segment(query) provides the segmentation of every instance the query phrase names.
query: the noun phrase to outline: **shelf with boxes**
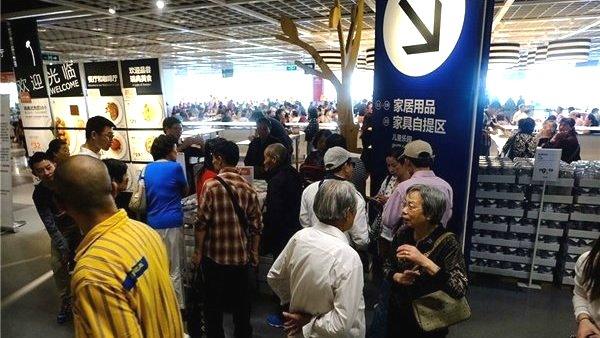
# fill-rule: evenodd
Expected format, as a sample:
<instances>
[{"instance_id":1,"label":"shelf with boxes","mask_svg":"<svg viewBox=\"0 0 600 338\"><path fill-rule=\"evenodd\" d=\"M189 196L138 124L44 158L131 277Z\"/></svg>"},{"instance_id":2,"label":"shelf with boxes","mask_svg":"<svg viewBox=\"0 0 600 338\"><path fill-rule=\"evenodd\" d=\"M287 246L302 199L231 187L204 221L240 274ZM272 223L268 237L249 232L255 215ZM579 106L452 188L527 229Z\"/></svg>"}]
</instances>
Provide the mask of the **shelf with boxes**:
<instances>
[{"instance_id":1,"label":"shelf with boxes","mask_svg":"<svg viewBox=\"0 0 600 338\"><path fill-rule=\"evenodd\" d=\"M480 158L477 190L476 191L475 217L473 225L472 245L469 264L470 271L525 279L529 277L532 261L536 227L536 220L528 217L534 216L529 207L529 196L531 196L530 180L523 184L518 181L519 175L527 174L516 163L508 159L492 158ZM542 214L548 219L540 229L538 249L534 263L533 279L541 281L553 281L560 249L560 237L564 235L564 225L557 221L568 221L568 212L562 215ZM557 202L568 200L565 198L557 198Z\"/></svg>"},{"instance_id":2,"label":"shelf with boxes","mask_svg":"<svg viewBox=\"0 0 600 338\"><path fill-rule=\"evenodd\" d=\"M600 161L579 161L573 163L575 170L575 186L573 190L574 199L574 203L572 211L570 215L570 226L566 243L566 249L565 260L563 268L563 283L573 285L574 283L574 270L576 262L580 255L587 251L591 250L592 243L599 238L600 234Z\"/></svg>"},{"instance_id":3,"label":"shelf with boxes","mask_svg":"<svg viewBox=\"0 0 600 338\"><path fill-rule=\"evenodd\" d=\"M474 212L471 258L469 263L471 271L527 279L533 262L533 279L539 281L551 281L561 277L562 248L574 199L572 190L575 182L574 168L565 165L561 166L560 179L545 189L543 209L540 216L540 206L542 191L541 183L532 181L533 161L529 159L518 159L514 161L495 158L480 158L478 182ZM541 216L536 254L532 262L538 219Z\"/></svg>"}]
</instances>

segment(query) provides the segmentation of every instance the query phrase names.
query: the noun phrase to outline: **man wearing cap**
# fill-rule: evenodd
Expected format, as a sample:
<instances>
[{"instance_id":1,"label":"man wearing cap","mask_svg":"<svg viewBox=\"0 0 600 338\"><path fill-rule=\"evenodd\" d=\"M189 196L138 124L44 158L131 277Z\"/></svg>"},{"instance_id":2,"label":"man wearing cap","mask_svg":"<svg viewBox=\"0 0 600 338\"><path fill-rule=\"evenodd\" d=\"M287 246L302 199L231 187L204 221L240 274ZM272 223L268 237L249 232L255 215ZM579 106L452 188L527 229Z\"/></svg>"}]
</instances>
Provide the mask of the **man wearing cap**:
<instances>
[{"instance_id":1,"label":"man wearing cap","mask_svg":"<svg viewBox=\"0 0 600 338\"><path fill-rule=\"evenodd\" d=\"M354 168L351 153L341 147L332 147L325 153L324 160L326 173L325 180L315 182L305 188L302 195L300 213L300 223L305 228L318 224L319 220L314 212L313 206L316 194L323 182L327 180L332 180L349 181L352 177ZM369 242L367 220L365 199L355 189L356 197L356 213L353 226L347 233L354 244L358 248L365 248Z\"/></svg>"},{"instance_id":2,"label":"man wearing cap","mask_svg":"<svg viewBox=\"0 0 600 338\"><path fill-rule=\"evenodd\" d=\"M404 169L411 174L411 178L401 183L397 186L385 205L383 210L382 217L383 225L381 237L389 241L393 240L393 235L397 228L401 220L403 204L404 204L407 190L412 186L418 184L422 184L436 188L444 194L446 202L446 207L441 222L445 228L452 215L453 197L453 191L450 185L444 180L436 175L431 169L434 159L432 147L429 143L421 140L415 140L407 144L402 155Z\"/></svg>"}]
</instances>

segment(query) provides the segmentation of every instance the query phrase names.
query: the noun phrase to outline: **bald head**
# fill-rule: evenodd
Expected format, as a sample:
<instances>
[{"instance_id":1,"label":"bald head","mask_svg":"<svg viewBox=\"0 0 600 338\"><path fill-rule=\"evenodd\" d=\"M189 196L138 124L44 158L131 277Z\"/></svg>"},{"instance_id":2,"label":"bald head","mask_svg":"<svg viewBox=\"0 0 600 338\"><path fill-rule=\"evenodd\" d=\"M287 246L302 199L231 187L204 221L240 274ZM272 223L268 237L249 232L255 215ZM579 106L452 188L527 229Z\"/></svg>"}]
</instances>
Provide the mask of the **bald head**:
<instances>
[{"instance_id":1,"label":"bald head","mask_svg":"<svg viewBox=\"0 0 600 338\"><path fill-rule=\"evenodd\" d=\"M269 145L265 150L265 154L269 154L269 156L271 156L275 158L277 164L279 165L286 162L287 160L288 152L287 148L280 143L274 143L276 144Z\"/></svg>"},{"instance_id":2,"label":"bald head","mask_svg":"<svg viewBox=\"0 0 600 338\"><path fill-rule=\"evenodd\" d=\"M55 171L55 184L58 197L67 210L85 213L107 208L114 206L114 201L111 194L112 190L112 183L107 169L103 162L91 156L78 155L71 157L61 164L60 168Z\"/></svg>"}]
</instances>

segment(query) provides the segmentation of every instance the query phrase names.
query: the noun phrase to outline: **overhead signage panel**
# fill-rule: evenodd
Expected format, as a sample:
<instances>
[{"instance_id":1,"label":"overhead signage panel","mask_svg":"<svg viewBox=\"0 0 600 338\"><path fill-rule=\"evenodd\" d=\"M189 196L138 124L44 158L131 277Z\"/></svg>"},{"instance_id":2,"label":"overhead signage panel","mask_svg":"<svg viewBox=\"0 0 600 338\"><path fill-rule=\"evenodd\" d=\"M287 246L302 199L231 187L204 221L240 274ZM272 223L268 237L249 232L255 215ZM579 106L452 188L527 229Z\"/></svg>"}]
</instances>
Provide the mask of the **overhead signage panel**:
<instances>
[{"instance_id":1,"label":"overhead signage panel","mask_svg":"<svg viewBox=\"0 0 600 338\"><path fill-rule=\"evenodd\" d=\"M374 93L374 143L376 179L381 179L386 175L383 159L392 146L401 146L413 140L421 139L431 143L436 155L434 169L436 174L450 183L454 190L453 218L449 225L459 232L466 222L466 211L469 190L470 174L479 137L482 107L483 89L489 46L493 1L457 0L382 0L376 2L376 43Z\"/></svg>"}]
</instances>

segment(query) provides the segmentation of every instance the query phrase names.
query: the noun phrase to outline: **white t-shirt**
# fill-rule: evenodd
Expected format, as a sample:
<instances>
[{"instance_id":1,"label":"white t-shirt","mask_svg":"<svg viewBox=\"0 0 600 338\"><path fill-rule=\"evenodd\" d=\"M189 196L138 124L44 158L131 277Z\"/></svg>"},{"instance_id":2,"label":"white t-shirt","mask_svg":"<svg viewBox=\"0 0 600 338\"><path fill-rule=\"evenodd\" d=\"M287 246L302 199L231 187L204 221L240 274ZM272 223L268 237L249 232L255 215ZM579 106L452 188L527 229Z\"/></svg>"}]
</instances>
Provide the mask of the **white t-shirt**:
<instances>
[{"instance_id":1,"label":"white t-shirt","mask_svg":"<svg viewBox=\"0 0 600 338\"><path fill-rule=\"evenodd\" d=\"M354 244L360 248L365 248L369 243L368 226L367 222L366 205L362 196L355 189L356 202L356 214L353 226L347 233ZM303 192L301 202L300 214L299 216L301 225L306 228L319 223L313 208L314 200L319 188L320 180L309 185Z\"/></svg>"},{"instance_id":2,"label":"white t-shirt","mask_svg":"<svg viewBox=\"0 0 600 338\"><path fill-rule=\"evenodd\" d=\"M349 246L348 238L337 228L320 222L311 227L300 230L292 237L271 268L267 276L269 285L279 297L282 305L289 303L290 312L301 312L314 315L311 321L303 327L303 337L365 337L365 308L363 294L363 269L359 254Z\"/></svg>"},{"instance_id":3,"label":"white t-shirt","mask_svg":"<svg viewBox=\"0 0 600 338\"><path fill-rule=\"evenodd\" d=\"M78 155L85 155L97 158L98 159L100 159L101 158L100 153L97 153L87 148L82 145L80 148L80 153L79 151Z\"/></svg>"}]
</instances>

